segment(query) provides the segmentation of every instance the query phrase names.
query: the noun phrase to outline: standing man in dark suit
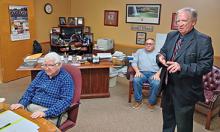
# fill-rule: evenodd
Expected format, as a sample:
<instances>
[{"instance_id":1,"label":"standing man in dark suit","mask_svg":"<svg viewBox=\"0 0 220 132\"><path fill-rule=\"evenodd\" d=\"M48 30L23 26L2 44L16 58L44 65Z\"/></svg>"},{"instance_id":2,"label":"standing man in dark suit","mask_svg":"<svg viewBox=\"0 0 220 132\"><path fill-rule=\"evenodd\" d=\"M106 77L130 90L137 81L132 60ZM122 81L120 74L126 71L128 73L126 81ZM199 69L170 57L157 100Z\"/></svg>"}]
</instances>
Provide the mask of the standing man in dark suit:
<instances>
[{"instance_id":1,"label":"standing man in dark suit","mask_svg":"<svg viewBox=\"0 0 220 132\"><path fill-rule=\"evenodd\" d=\"M162 81L163 94L162 99L163 125L163 132L174 132L177 125L177 132L193 132L193 117L195 106L196 101L204 101L205 98L202 83L202 76L210 71L211 71L213 63L213 51L211 39L210 37L197 31L194 27L197 21L197 13L195 9L191 8L184 8L177 11L177 17L176 22L179 30L168 33L167 38L164 45L157 56L157 63L164 68L163 70L161 74L165 73ZM165 70L167 72L163 72Z\"/></svg>"}]
</instances>

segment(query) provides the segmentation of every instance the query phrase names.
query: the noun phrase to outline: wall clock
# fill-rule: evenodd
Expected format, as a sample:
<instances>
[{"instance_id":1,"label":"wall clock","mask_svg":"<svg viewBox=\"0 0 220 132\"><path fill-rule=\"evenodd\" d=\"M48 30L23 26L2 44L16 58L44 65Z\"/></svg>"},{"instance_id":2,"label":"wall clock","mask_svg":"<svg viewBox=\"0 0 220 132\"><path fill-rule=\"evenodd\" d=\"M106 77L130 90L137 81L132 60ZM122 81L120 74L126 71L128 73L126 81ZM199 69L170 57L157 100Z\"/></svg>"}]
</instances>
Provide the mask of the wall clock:
<instances>
[{"instance_id":1,"label":"wall clock","mask_svg":"<svg viewBox=\"0 0 220 132\"><path fill-rule=\"evenodd\" d=\"M44 9L45 13L50 14L53 12L53 8L51 4L50 3L46 3L44 7Z\"/></svg>"}]
</instances>

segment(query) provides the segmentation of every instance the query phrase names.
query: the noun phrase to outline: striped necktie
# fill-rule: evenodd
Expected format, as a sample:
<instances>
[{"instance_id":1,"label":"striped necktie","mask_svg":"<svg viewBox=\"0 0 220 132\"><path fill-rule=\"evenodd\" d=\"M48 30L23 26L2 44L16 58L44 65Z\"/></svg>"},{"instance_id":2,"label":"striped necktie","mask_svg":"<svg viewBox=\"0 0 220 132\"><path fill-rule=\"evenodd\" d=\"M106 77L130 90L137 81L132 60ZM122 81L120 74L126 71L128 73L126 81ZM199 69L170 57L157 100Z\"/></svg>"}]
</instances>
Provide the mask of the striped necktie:
<instances>
[{"instance_id":1,"label":"striped necktie","mask_svg":"<svg viewBox=\"0 0 220 132\"><path fill-rule=\"evenodd\" d=\"M182 45L183 39L184 38L180 36L177 42L176 43L173 53L172 57L172 61L173 61L178 52Z\"/></svg>"}]
</instances>

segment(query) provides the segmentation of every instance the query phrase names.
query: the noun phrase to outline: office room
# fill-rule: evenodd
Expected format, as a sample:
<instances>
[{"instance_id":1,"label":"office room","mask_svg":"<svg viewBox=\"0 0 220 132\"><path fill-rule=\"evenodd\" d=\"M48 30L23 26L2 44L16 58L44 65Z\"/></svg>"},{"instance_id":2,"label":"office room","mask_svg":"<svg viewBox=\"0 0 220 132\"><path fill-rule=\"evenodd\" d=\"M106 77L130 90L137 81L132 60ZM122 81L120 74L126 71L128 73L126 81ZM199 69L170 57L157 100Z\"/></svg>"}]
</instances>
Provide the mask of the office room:
<instances>
[{"instance_id":1,"label":"office room","mask_svg":"<svg viewBox=\"0 0 220 132\"><path fill-rule=\"evenodd\" d=\"M0 116L3 115L2 109L8 109L11 104L18 103L24 93L38 73L41 69L40 65L35 69L19 69L25 61L27 57L33 55L33 44L35 39L40 45L43 56L52 51L56 52L61 55L61 59L65 64L70 58L72 62L78 60L74 65L81 71L82 85L80 100L78 99L77 119L67 131L90 132L162 132L164 123L161 102L162 95L159 95L158 100L153 109L148 108L148 93L144 91L140 109L134 109L133 105L135 102L134 95L129 92L131 80L126 76L127 68L130 64L128 58L133 58L135 52L139 49L144 48L145 42L148 38L154 38L157 53L165 42L166 36L171 31L178 31L175 21L175 13L180 9L186 7L192 7L198 11L197 22L192 24L196 30L210 37L208 42L204 41L200 43L212 44L213 49L208 52L213 58L214 68L207 70L201 73L206 73L212 70L213 73L203 77L203 82L202 86L212 86L211 91L207 88L202 90L208 91L207 95L214 95L209 98L212 102L207 101L200 104L196 103L196 107L193 116L193 132L216 132L220 131L220 92L219 76L220 58L220 34L219 30L220 16L217 14L220 9L220 0L187 0L183 1L179 0L116 0L107 1L101 0L17 0L0 0L0 8L1 13L0 20L2 25L0 30L0 99L5 98L4 102L0 104ZM16 113L20 114L38 126L39 131L64 131L64 129L59 130L60 126L57 126L44 119L32 119L29 113L25 110L16 109ZM148 19L137 15L133 18L128 15L146 11L156 13L156 17ZM11 13L13 9L17 10L21 10L25 9L26 14L19 19ZM97 48L104 42L109 43L110 47L105 50ZM102 62L99 55L110 55L112 59ZM0 125L5 130L13 126L11 125L2 125L0 117ZM116 54L120 54L124 57L121 61ZM188 57L194 56L194 53L188 52ZM111 71L118 73L111 76ZM60 47L55 44L62 43ZM91 65L86 65L89 60ZM189 78L195 79L190 74ZM209 49L203 47L204 51ZM196 57L204 55L201 53ZM81 43L77 43L79 38ZM205 58L201 58L197 60L203 60ZM68 115L64 115L65 120ZM85 63L84 57L87 59ZM190 57L190 61L194 61ZM43 123L47 123L46 127Z\"/></svg>"}]
</instances>

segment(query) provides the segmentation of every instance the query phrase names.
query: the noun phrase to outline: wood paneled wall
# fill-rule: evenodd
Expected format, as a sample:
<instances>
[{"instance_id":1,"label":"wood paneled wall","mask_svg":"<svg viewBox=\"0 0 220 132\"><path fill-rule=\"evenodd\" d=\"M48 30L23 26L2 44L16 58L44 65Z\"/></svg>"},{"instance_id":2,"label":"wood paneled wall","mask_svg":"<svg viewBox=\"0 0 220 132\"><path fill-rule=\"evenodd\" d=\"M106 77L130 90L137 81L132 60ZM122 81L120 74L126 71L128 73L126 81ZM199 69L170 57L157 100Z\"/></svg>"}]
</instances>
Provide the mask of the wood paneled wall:
<instances>
[{"instance_id":1,"label":"wood paneled wall","mask_svg":"<svg viewBox=\"0 0 220 132\"><path fill-rule=\"evenodd\" d=\"M27 76L31 73L28 72L19 72L15 70L22 64L23 60L24 57L32 52L32 44L34 39L36 39L35 30L35 21L33 0L1 0L0 3L0 13L1 11L0 20L1 25L2 23L0 30L0 57L1 55L0 62L0 82L5 82L26 76ZM11 41L10 36L10 31L9 16L8 9L9 5L24 5L28 6L28 17L30 33L31 38L27 40L15 41Z\"/></svg>"}]
</instances>

